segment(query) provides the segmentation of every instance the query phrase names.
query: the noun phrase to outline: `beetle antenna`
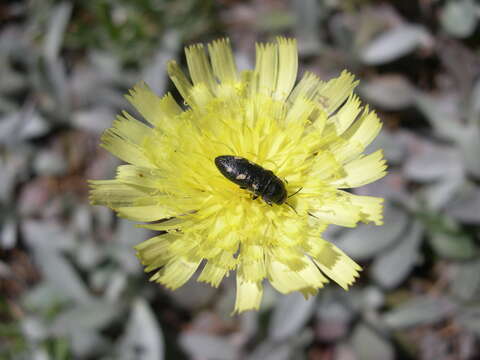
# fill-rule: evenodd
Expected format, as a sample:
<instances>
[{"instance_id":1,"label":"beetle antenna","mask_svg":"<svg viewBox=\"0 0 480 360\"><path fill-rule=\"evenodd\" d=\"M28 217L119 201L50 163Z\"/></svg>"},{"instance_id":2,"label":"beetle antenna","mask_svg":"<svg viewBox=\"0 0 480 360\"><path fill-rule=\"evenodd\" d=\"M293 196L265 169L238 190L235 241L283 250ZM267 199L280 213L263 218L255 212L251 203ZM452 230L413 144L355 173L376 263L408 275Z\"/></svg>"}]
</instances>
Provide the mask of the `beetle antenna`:
<instances>
[{"instance_id":1,"label":"beetle antenna","mask_svg":"<svg viewBox=\"0 0 480 360\"><path fill-rule=\"evenodd\" d=\"M298 215L298 213L293 206L286 202L284 203L288 206Z\"/></svg>"},{"instance_id":2,"label":"beetle antenna","mask_svg":"<svg viewBox=\"0 0 480 360\"><path fill-rule=\"evenodd\" d=\"M295 195L300 192L303 188L304 187L300 187L296 192L288 196L287 198L289 198Z\"/></svg>"}]
</instances>

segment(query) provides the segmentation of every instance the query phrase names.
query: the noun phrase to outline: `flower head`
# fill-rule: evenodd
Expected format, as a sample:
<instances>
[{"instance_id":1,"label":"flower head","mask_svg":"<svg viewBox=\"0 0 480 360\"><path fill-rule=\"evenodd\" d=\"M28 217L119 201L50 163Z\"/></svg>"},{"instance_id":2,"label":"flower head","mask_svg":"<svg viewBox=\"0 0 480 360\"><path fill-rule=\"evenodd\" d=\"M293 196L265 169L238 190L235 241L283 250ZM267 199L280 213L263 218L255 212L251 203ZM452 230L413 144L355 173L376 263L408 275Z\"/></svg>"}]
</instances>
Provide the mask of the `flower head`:
<instances>
[{"instance_id":1,"label":"flower head","mask_svg":"<svg viewBox=\"0 0 480 360\"><path fill-rule=\"evenodd\" d=\"M190 80L173 60L168 65L168 73L187 105L182 108L169 93L161 99L144 84L137 85L127 98L145 119L145 124L124 111L102 137L102 146L129 164L120 166L115 180L92 181L91 203L108 206L124 218L149 223L141 226L163 233L137 245L137 254L148 272L154 271L151 279L173 289L180 287L199 270L199 280L217 287L231 271L236 270L237 291L235 308L238 312L259 307L265 278L281 293L300 291L306 296L314 294L331 279L346 289L355 281L360 267L338 248L320 237L330 223L353 228L360 221L382 224L382 198L355 195L342 189L361 186L385 176L386 167L381 150L364 156L363 151L378 134L381 124L375 113L363 106L353 91L357 83L352 75L345 71L337 78L324 83L308 71L296 85L298 60L296 41L279 37L276 43L258 44L256 48L256 65L253 71L238 72L228 40L218 40L208 45L208 56L202 44L185 48ZM282 183L289 197L285 203L269 204L261 198L255 199L253 187L243 189L221 173L215 163L215 158L226 155L244 158L266 170L270 170Z\"/></svg>"}]
</instances>

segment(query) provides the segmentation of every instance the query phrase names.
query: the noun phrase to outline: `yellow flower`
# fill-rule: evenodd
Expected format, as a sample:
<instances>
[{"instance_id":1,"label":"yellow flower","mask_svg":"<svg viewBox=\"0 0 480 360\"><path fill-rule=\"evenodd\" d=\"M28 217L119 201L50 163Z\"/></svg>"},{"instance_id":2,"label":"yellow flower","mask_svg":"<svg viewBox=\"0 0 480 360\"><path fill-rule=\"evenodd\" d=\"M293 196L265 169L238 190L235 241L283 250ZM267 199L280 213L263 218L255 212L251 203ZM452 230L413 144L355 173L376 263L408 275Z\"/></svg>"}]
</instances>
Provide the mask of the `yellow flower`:
<instances>
[{"instance_id":1,"label":"yellow flower","mask_svg":"<svg viewBox=\"0 0 480 360\"><path fill-rule=\"evenodd\" d=\"M258 44L256 48L256 65L253 71L238 72L228 40L218 40L208 45L208 55L202 45L192 45L185 50L191 81L174 61L168 63L168 73L186 104L184 109L168 94L161 99L144 84L137 85L127 98L148 123L140 122L124 111L102 137L102 146L130 165L119 166L115 180L92 181L91 202L111 207L121 216L131 220L150 223L141 226L164 232L136 246L138 257L146 267L145 271L154 273L151 279L173 289L180 287L198 270L198 280L216 286L235 269L237 289L235 312L259 308L265 278L281 293L302 292L306 297L315 294L330 278L346 289L354 282L361 268L337 247L320 237L330 223L353 228L360 221L382 224L382 198L355 195L342 189L358 187L385 176L386 166L381 150L367 155L361 154L379 132L381 124L375 113L363 107L353 91L358 82L346 70L337 78L324 83L308 71L296 85L298 58L295 40L278 38L276 43ZM231 155L245 158L273 172L283 182L290 197L286 203L269 205L260 198L254 200L251 193L224 177L213 160L220 155Z\"/></svg>"}]
</instances>

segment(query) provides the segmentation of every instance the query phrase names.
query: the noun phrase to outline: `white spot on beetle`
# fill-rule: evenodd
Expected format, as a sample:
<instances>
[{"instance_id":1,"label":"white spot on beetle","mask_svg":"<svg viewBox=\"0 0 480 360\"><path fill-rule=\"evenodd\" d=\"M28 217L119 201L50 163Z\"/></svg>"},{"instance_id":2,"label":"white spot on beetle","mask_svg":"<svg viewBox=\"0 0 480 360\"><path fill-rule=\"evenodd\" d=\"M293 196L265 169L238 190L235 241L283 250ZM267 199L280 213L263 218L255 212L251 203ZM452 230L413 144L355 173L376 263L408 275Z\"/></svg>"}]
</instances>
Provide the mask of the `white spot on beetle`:
<instances>
[{"instance_id":1,"label":"white spot on beetle","mask_svg":"<svg viewBox=\"0 0 480 360\"><path fill-rule=\"evenodd\" d=\"M236 156L234 156L234 159L238 160L242 159L242 157Z\"/></svg>"},{"instance_id":2,"label":"white spot on beetle","mask_svg":"<svg viewBox=\"0 0 480 360\"><path fill-rule=\"evenodd\" d=\"M246 174L240 174L237 176L236 177L237 180L242 180L246 179L247 175L246 177Z\"/></svg>"},{"instance_id":3,"label":"white spot on beetle","mask_svg":"<svg viewBox=\"0 0 480 360\"><path fill-rule=\"evenodd\" d=\"M226 171L229 173L233 172L233 168L229 166L226 166Z\"/></svg>"},{"instance_id":4,"label":"white spot on beetle","mask_svg":"<svg viewBox=\"0 0 480 360\"><path fill-rule=\"evenodd\" d=\"M258 190L259 186L257 184L253 184L252 186L254 190Z\"/></svg>"}]
</instances>

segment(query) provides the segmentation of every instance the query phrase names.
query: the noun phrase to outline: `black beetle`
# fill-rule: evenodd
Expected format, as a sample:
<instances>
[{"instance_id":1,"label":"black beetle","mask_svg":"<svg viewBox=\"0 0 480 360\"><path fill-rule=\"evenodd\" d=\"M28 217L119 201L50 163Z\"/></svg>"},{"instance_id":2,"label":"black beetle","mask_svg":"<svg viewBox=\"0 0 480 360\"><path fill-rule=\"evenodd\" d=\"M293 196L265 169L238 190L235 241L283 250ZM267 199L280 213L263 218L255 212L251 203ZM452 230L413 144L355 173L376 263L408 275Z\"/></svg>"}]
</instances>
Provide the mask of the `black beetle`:
<instances>
[{"instance_id":1,"label":"black beetle","mask_svg":"<svg viewBox=\"0 0 480 360\"><path fill-rule=\"evenodd\" d=\"M252 162L242 157L227 155L223 155L215 158L215 164L220 172L228 179L238 185L243 189L247 189L253 193L255 200L259 195L269 206L273 203L280 205L286 201L287 197L287 192L284 183L271 171L265 169L259 165Z\"/></svg>"}]
</instances>

